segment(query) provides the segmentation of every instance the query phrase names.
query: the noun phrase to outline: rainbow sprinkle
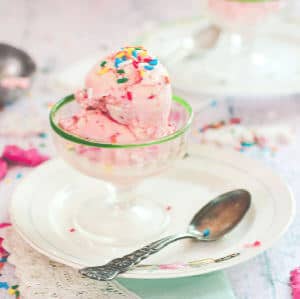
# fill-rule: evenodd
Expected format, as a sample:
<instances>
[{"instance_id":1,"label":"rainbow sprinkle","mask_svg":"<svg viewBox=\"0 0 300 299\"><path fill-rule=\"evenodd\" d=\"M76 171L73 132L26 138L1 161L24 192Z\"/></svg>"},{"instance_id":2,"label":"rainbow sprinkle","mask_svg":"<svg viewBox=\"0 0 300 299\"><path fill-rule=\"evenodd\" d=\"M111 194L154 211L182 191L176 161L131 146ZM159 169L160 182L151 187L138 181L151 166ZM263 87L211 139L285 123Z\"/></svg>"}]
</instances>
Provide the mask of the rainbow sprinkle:
<instances>
[{"instance_id":1,"label":"rainbow sprinkle","mask_svg":"<svg viewBox=\"0 0 300 299\"><path fill-rule=\"evenodd\" d=\"M158 63L158 59L151 59L153 60L149 61L149 64L153 66L157 65Z\"/></svg>"},{"instance_id":2,"label":"rainbow sprinkle","mask_svg":"<svg viewBox=\"0 0 300 299\"><path fill-rule=\"evenodd\" d=\"M152 70L155 68L153 66L149 65L145 65L144 68L146 70Z\"/></svg>"},{"instance_id":3,"label":"rainbow sprinkle","mask_svg":"<svg viewBox=\"0 0 300 299\"><path fill-rule=\"evenodd\" d=\"M139 73L141 77L143 77L145 73L145 71L143 70L139 70Z\"/></svg>"},{"instance_id":4,"label":"rainbow sprinkle","mask_svg":"<svg viewBox=\"0 0 300 299\"><path fill-rule=\"evenodd\" d=\"M42 132L38 134L38 138L39 137L43 139L47 138L48 136L48 134L44 132Z\"/></svg>"},{"instance_id":5,"label":"rainbow sprinkle","mask_svg":"<svg viewBox=\"0 0 300 299\"><path fill-rule=\"evenodd\" d=\"M122 59L117 57L116 59L115 57L115 61L114 64L117 69L119 66L123 61Z\"/></svg>"},{"instance_id":6,"label":"rainbow sprinkle","mask_svg":"<svg viewBox=\"0 0 300 299\"><path fill-rule=\"evenodd\" d=\"M15 295L17 299L18 298L20 297L20 293L18 289L18 285L14 285L10 287L9 286L8 291L7 289L9 295Z\"/></svg>"},{"instance_id":7,"label":"rainbow sprinkle","mask_svg":"<svg viewBox=\"0 0 300 299\"><path fill-rule=\"evenodd\" d=\"M227 122L223 120L205 125L203 127L199 128L199 132L202 133L210 129L218 129L230 124L239 124L241 123L241 119L239 118L232 118Z\"/></svg>"},{"instance_id":8,"label":"rainbow sprinkle","mask_svg":"<svg viewBox=\"0 0 300 299\"><path fill-rule=\"evenodd\" d=\"M128 78L124 77L125 78L121 78L117 80L118 85L119 84L126 83L128 80Z\"/></svg>"},{"instance_id":9,"label":"rainbow sprinkle","mask_svg":"<svg viewBox=\"0 0 300 299\"><path fill-rule=\"evenodd\" d=\"M170 82L170 80L168 76L164 76L166 77L164 78L165 84L169 84Z\"/></svg>"},{"instance_id":10,"label":"rainbow sprinkle","mask_svg":"<svg viewBox=\"0 0 300 299\"><path fill-rule=\"evenodd\" d=\"M208 237L210 234L210 230L209 229L205 229L203 232L203 237Z\"/></svg>"},{"instance_id":11,"label":"rainbow sprinkle","mask_svg":"<svg viewBox=\"0 0 300 299\"><path fill-rule=\"evenodd\" d=\"M300 267L297 268L291 271L290 276L290 285L292 289L292 298L295 299L299 299L300 297Z\"/></svg>"},{"instance_id":12,"label":"rainbow sprinkle","mask_svg":"<svg viewBox=\"0 0 300 299\"><path fill-rule=\"evenodd\" d=\"M8 290L9 288L9 286L7 282L0 282L0 290L1 288L4 289Z\"/></svg>"},{"instance_id":13,"label":"rainbow sprinkle","mask_svg":"<svg viewBox=\"0 0 300 299\"><path fill-rule=\"evenodd\" d=\"M8 222L2 222L4 223L0 223L0 229L1 229L11 226L12 224Z\"/></svg>"},{"instance_id":14,"label":"rainbow sprinkle","mask_svg":"<svg viewBox=\"0 0 300 299\"><path fill-rule=\"evenodd\" d=\"M16 178L17 179L21 179L23 176L23 174L21 173L17 173Z\"/></svg>"},{"instance_id":15,"label":"rainbow sprinkle","mask_svg":"<svg viewBox=\"0 0 300 299\"><path fill-rule=\"evenodd\" d=\"M173 207L169 205L168 204L165 208L166 211L170 211L172 208Z\"/></svg>"},{"instance_id":16,"label":"rainbow sprinkle","mask_svg":"<svg viewBox=\"0 0 300 299\"><path fill-rule=\"evenodd\" d=\"M97 74L102 75L108 72L109 70L109 68L105 67L104 67L97 72L99 73Z\"/></svg>"},{"instance_id":17,"label":"rainbow sprinkle","mask_svg":"<svg viewBox=\"0 0 300 299\"><path fill-rule=\"evenodd\" d=\"M261 245L261 241L256 241L252 243L248 243L244 245L244 248L254 248L262 246Z\"/></svg>"},{"instance_id":18,"label":"rainbow sprinkle","mask_svg":"<svg viewBox=\"0 0 300 299\"><path fill-rule=\"evenodd\" d=\"M124 74L126 72L122 69L120 69L116 71L118 72L116 73L120 74Z\"/></svg>"},{"instance_id":19,"label":"rainbow sprinkle","mask_svg":"<svg viewBox=\"0 0 300 299\"><path fill-rule=\"evenodd\" d=\"M118 84L122 84L128 82L128 78L125 75L126 71L120 67L130 64L139 71L140 80L142 80L145 71L152 71L157 66L159 62L157 58L152 58L154 57L149 56L148 52L142 47L132 47L128 46L123 48L114 55L110 57L111 62L104 60L99 64L100 68L97 72L98 75L103 75L111 70L116 75ZM167 85L169 82L168 77L165 81Z\"/></svg>"},{"instance_id":20,"label":"rainbow sprinkle","mask_svg":"<svg viewBox=\"0 0 300 299\"><path fill-rule=\"evenodd\" d=\"M9 295L15 296L16 299L20 299L20 292L18 289L18 285L14 285L10 286L8 282L0 281L0 289L2 289L6 290ZM2 247L2 243L4 239L0 237L0 270L4 267L7 262L7 259L9 255L9 253ZM11 225L10 223L0 223L0 228L4 228ZM1 273L0 275L1 277Z\"/></svg>"},{"instance_id":21,"label":"rainbow sprinkle","mask_svg":"<svg viewBox=\"0 0 300 299\"><path fill-rule=\"evenodd\" d=\"M246 137L241 134L236 134L235 125L240 125L242 122L241 118L234 117L227 120L223 120L216 122L206 124L199 128L195 132L195 136L200 136L199 142L203 143L207 143L207 137L205 133L211 130L218 130L224 128L224 127L231 128L230 131L225 131L225 134L230 134L234 139L237 144L233 145L234 149L240 152L245 152L252 148L256 148L263 152L269 153L273 155L278 151L278 147L273 145L272 145L271 141L260 133L253 130L248 129L245 127L244 129L249 131L251 135ZM221 139L220 143L215 137L214 140L208 142L212 142L218 145L227 145Z\"/></svg>"},{"instance_id":22,"label":"rainbow sprinkle","mask_svg":"<svg viewBox=\"0 0 300 299\"><path fill-rule=\"evenodd\" d=\"M126 96L127 94L127 99L131 101L132 99L132 93L129 91L128 90Z\"/></svg>"}]
</instances>

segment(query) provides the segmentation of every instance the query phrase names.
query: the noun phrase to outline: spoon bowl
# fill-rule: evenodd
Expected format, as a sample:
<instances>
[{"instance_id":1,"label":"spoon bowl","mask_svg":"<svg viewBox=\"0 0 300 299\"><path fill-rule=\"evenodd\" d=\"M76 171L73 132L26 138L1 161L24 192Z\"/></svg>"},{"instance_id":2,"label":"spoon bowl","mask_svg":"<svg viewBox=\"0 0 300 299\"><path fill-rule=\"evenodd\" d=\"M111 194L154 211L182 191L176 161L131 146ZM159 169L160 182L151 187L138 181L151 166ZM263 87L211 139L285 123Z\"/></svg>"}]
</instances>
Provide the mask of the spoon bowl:
<instances>
[{"instance_id":1,"label":"spoon bowl","mask_svg":"<svg viewBox=\"0 0 300 299\"><path fill-rule=\"evenodd\" d=\"M243 189L239 189L221 195L211 201L202 208L199 212L195 214L188 228L188 232L195 235L209 229L209 234L206 233L204 237L200 235L199 238L203 241L214 241L219 239L229 232L242 220L244 216L247 212L251 204L251 196L249 192Z\"/></svg>"}]
</instances>

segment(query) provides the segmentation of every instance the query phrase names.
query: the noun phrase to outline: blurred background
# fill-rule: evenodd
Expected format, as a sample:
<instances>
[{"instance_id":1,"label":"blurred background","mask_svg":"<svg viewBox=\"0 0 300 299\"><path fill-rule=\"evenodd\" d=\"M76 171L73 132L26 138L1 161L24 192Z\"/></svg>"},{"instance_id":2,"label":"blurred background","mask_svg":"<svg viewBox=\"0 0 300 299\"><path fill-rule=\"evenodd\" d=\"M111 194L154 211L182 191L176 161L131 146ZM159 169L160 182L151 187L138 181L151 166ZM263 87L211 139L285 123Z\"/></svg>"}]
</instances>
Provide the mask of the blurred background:
<instances>
[{"instance_id":1,"label":"blurred background","mask_svg":"<svg viewBox=\"0 0 300 299\"><path fill-rule=\"evenodd\" d=\"M169 70L176 93L197 97L195 104L199 103L200 99L203 95L217 95L221 97L237 95L242 97L252 95L277 96L294 94L298 92L300 72L300 63L298 27L300 15L299 2L295 0L282 0L246 3L225 0L153 1L107 1L103 0L73 1L71 5L60 1L28 1L15 0L0 2L1 25L0 31L1 41L26 50L34 59L38 67L38 74L54 75L60 79L58 74L81 61L81 68L72 69L72 75L64 73L64 84L74 87L78 85L83 74L92 63L106 53L123 45L142 43L156 54L166 65Z\"/></svg>"},{"instance_id":2,"label":"blurred background","mask_svg":"<svg viewBox=\"0 0 300 299\"><path fill-rule=\"evenodd\" d=\"M169 21L175 18L188 17L200 14L200 1L192 0L188 3L174 0L158 1L144 1L132 0L118 1L98 0L82 1L78 0L72 1L71 5L58 0L50 1L28 1L14 0L12 1L1 1L0 6L1 22L2 26L0 30L1 40L22 47L30 52L41 69L50 68L54 70L67 66L99 50L110 48L116 48L135 41L139 34L162 22Z\"/></svg>"}]
</instances>

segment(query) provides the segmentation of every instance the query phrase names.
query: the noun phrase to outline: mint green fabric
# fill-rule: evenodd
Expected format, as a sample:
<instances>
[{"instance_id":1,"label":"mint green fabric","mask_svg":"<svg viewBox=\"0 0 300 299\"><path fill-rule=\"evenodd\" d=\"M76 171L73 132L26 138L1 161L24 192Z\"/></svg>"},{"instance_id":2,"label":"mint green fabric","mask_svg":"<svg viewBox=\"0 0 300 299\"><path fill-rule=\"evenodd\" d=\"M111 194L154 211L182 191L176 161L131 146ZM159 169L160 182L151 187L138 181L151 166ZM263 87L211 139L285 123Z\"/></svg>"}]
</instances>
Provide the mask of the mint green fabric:
<instances>
[{"instance_id":1,"label":"mint green fabric","mask_svg":"<svg viewBox=\"0 0 300 299\"><path fill-rule=\"evenodd\" d=\"M124 279L119 278L118 282L128 289L135 293L143 299L235 299L235 297L229 281L223 272L219 271L210 274L185 278L148 280L136 279Z\"/></svg>"}]
</instances>

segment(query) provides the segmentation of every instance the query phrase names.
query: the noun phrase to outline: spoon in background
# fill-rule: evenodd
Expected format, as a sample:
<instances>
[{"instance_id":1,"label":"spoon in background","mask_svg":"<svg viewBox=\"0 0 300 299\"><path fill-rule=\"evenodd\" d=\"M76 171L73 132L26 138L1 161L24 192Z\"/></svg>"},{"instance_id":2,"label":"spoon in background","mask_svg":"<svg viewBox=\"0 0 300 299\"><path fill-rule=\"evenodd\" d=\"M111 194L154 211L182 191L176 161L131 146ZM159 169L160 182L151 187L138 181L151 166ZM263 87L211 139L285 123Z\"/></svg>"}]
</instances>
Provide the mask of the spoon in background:
<instances>
[{"instance_id":1,"label":"spoon in background","mask_svg":"<svg viewBox=\"0 0 300 299\"><path fill-rule=\"evenodd\" d=\"M232 230L243 218L249 209L251 202L251 196L249 192L245 190L239 189L221 195L212 200L193 216L186 233L172 235L161 239L143 247L123 257L115 259L102 266L89 267L79 270L79 273L89 278L101 281L106 281L114 279L121 273L127 272L131 268L138 264L149 256L160 251L168 245L178 240L190 238L199 241L215 241L221 238Z\"/></svg>"},{"instance_id":2,"label":"spoon in background","mask_svg":"<svg viewBox=\"0 0 300 299\"><path fill-rule=\"evenodd\" d=\"M9 104L13 102L28 92L32 82L31 82L36 71L36 65L32 58L24 51L7 44L0 42L0 106L4 104Z\"/></svg>"}]
</instances>

